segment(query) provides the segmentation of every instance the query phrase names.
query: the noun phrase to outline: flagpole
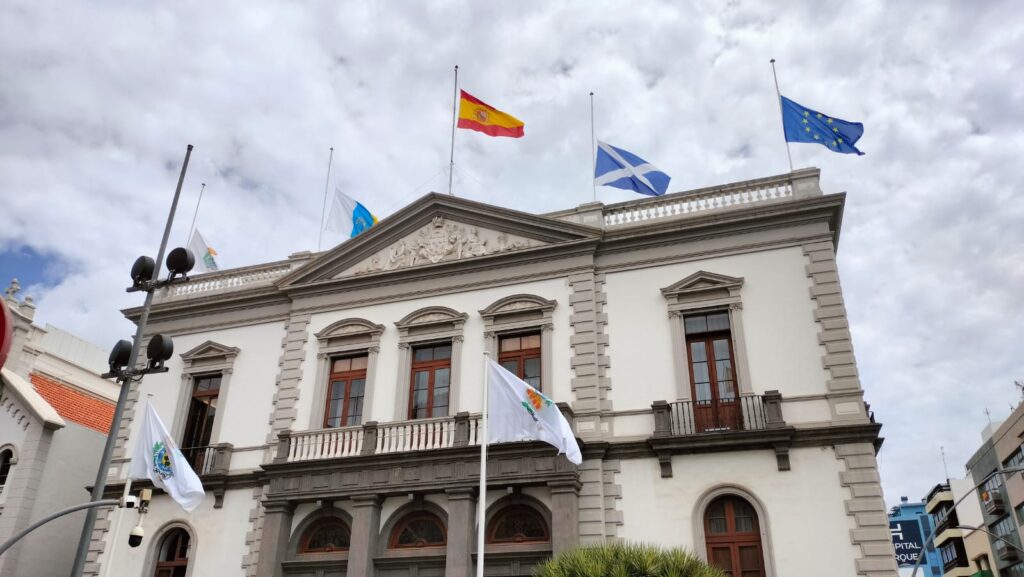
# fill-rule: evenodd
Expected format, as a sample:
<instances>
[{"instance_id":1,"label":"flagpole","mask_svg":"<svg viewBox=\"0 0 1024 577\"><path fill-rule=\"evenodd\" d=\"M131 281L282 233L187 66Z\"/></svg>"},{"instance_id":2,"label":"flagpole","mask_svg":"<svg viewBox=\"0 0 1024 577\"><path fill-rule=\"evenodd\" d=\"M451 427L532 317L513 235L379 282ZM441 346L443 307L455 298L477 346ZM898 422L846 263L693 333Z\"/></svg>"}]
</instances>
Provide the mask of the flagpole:
<instances>
[{"instance_id":1,"label":"flagpole","mask_svg":"<svg viewBox=\"0 0 1024 577\"><path fill-rule=\"evenodd\" d=\"M449 175L448 192L451 197L453 194L452 187L454 167L454 145L456 129L458 97L458 65L454 65L454 70L453 110L453 115L451 137Z\"/></svg>"},{"instance_id":2,"label":"flagpole","mask_svg":"<svg viewBox=\"0 0 1024 577\"><path fill-rule=\"evenodd\" d=\"M591 177L593 189L593 201L597 202L596 193L596 141L594 125L594 91L589 92L590 98L590 109L592 141L592 170Z\"/></svg>"},{"instance_id":3,"label":"flagpole","mask_svg":"<svg viewBox=\"0 0 1024 577\"><path fill-rule=\"evenodd\" d=\"M483 577L484 573L485 533L485 515L487 499L487 465L488 425L487 427L489 408L488 404L489 390L489 368L490 352L484 350L483 377L483 409L481 417L481 436L479 440L481 448L480 465L480 484L477 508L477 569L476 573L477 577Z\"/></svg>"},{"instance_id":4,"label":"flagpole","mask_svg":"<svg viewBox=\"0 0 1024 577\"><path fill-rule=\"evenodd\" d=\"M322 239L324 227L324 222L326 214L326 208L330 175L333 158L333 147L330 147L329 160L326 179L325 182L325 187L321 221L319 234L317 252L321 250Z\"/></svg>"},{"instance_id":5,"label":"flagpole","mask_svg":"<svg viewBox=\"0 0 1024 577\"><path fill-rule=\"evenodd\" d=\"M787 152L787 157L789 162L790 172L794 171L789 142L785 137L785 123L782 117L783 114L781 98L775 65L775 60L773 57L770 61L772 68L777 96L777 100L780 111L780 119L783 123L783 134Z\"/></svg>"},{"instance_id":6,"label":"flagpole","mask_svg":"<svg viewBox=\"0 0 1024 577\"><path fill-rule=\"evenodd\" d=\"M198 198L196 207L194 213L193 220L191 224L188 239L187 237L185 245L187 248L191 240L193 234L194 234L196 222L201 201L206 185L205 183L201 183L201 190Z\"/></svg>"}]
</instances>

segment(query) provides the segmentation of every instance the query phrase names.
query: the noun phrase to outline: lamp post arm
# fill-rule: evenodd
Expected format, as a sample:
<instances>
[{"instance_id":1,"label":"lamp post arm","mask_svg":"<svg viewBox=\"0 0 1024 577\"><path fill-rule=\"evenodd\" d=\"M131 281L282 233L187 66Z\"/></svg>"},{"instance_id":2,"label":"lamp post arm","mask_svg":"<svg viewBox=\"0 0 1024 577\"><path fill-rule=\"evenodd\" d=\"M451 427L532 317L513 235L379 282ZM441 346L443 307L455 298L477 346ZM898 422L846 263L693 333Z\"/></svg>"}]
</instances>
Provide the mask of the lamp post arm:
<instances>
[{"instance_id":1,"label":"lamp post arm","mask_svg":"<svg viewBox=\"0 0 1024 577\"><path fill-rule=\"evenodd\" d=\"M65 508L39 520L15 535L0 546L0 556L27 534L47 523L62 516L84 509L105 506L117 506L121 501L117 499L106 499L108 500L91 501Z\"/></svg>"}]
</instances>

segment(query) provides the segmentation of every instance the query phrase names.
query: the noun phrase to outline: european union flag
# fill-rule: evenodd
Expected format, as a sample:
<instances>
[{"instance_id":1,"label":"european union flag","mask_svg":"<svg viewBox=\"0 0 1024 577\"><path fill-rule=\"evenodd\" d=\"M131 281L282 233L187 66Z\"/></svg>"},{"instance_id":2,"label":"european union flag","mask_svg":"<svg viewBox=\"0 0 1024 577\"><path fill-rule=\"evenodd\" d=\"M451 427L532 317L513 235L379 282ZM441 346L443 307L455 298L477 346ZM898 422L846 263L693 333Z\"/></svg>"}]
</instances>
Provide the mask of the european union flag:
<instances>
[{"instance_id":1,"label":"european union flag","mask_svg":"<svg viewBox=\"0 0 1024 577\"><path fill-rule=\"evenodd\" d=\"M781 95L781 100L785 139L790 142L799 142L818 143L835 152L848 154L853 153L860 155L864 154L853 145L863 136L864 128L862 123L850 122L823 114L803 106Z\"/></svg>"}]
</instances>

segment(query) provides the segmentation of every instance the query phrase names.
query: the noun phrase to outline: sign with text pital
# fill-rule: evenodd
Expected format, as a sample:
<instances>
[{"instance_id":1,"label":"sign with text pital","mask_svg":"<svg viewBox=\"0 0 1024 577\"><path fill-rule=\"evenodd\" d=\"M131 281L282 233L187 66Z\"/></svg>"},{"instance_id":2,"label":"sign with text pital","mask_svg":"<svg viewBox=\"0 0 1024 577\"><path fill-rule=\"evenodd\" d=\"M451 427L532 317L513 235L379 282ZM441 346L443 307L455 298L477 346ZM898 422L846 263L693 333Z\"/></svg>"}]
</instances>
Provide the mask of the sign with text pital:
<instances>
[{"instance_id":1,"label":"sign with text pital","mask_svg":"<svg viewBox=\"0 0 1024 577\"><path fill-rule=\"evenodd\" d=\"M915 520L890 521L890 531L895 552L897 562L900 567L911 567L916 563L923 548L923 540L919 523Z\"/></svg>"}]
</instances>

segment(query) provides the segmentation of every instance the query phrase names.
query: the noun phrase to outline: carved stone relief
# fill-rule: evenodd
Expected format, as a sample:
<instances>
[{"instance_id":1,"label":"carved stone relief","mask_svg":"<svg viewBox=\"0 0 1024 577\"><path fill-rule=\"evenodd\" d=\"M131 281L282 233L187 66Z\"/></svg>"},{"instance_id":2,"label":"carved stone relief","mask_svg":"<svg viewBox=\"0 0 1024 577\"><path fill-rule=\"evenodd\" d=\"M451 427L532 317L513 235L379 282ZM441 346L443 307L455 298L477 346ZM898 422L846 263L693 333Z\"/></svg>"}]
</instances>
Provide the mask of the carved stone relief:
<instances>
[{"instance_id":1,"label":"carved stone relief","mask_svg":"<svg viewBox=\"0 0 1024 577\"><path fill-rule=\"evenodd\" d=\"M338 275L342 277L374 273L448 261L490 255L508 251L540 246L541 242L521 237L452 222L438 215L427 225Z\"/></svg>"}]
</instances>

